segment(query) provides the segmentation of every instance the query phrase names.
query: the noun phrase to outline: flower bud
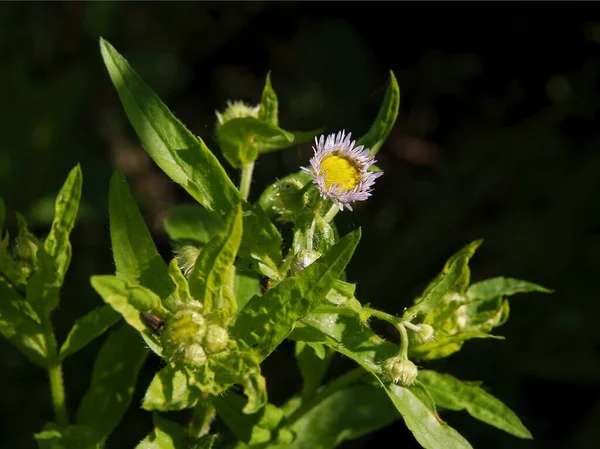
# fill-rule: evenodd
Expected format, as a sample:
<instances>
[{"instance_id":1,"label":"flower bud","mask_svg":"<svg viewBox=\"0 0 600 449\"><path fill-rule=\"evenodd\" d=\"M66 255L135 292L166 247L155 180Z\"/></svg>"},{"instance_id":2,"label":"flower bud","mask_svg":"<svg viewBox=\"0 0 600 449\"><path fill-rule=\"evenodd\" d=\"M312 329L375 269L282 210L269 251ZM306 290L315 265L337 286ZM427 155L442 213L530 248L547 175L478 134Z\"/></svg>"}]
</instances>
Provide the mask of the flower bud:
<instances>
[{"instance_id":1,"label":"flower bud","mask_svg":"<svg viewBox=\"0 0 600 449\"><path fill-rule=\"evenodd\" d=\"M218 127L230 120L236 118L252 117L257 118L260 109L260 105L253 106L245 103L241 101L228 101L226 109L222 113L216 112L217 120L217 125Z\"/></svg>"},{"instance_id":2,"label":"flower bud","mask_svg":"<svg viewBox=\"0 0 600 449\"><path fill-rule=\"evenodd\" d=\"M412 361L398 357L394 357L387 360L384 365L388 375L394 382L404 386L411 386L415 381L418 374L418 370L416 366Z\"/></svg>"},{"instance_id":3,"label":"flower bud","mask_svg":"<svg viewBox=\"0 0 600 449\"><path fill-rule=\"evenodd\" d=\"M416 345L424 344L429 342L434 339L434 328L427 324L421 324L417 326L420 328L417 332L413 333L414 343Z\"/></svg>"},{"instance_id":4,"label":"flower bud","mask_svg":"<svg viewBox=\"0 0 600 449\"><path fill-rule=\"evenodd\" d=\"M201 344L202 340L206 333L207 327L206 320L200 312L201 309L196 306L190 305L178 311L166 321L164 329L161 334L161 338L166 357L180 360L182 362L196 367L201 366L206 362L206 353Z\"/></svg>"},{"instance_id":5,"label":"flower bud","mask_svg":"<svg viewBox=\"0 0 600 449\"><path fill-rule=\"evenodd\" d=\"M226 348L229 339L228 334L226 330L219 326L214 324L210 324L207 329L206 333L203 340L204 347L207 352L212 353L220 352Z\"/></svg>"},{"instance_id":6,"label":"flower bud","mask_svg":"<svg viewBox=\"0 0 600 449\"><path fill-rule=\"evenodd\" d=\"M178 264L184 275L184 276L188 276L188 275L195 265L197 259L200 251L200 249L192 245L186 245L182 246L176 250L176 257L178 261Z\"/></svg>"}]
</instances>

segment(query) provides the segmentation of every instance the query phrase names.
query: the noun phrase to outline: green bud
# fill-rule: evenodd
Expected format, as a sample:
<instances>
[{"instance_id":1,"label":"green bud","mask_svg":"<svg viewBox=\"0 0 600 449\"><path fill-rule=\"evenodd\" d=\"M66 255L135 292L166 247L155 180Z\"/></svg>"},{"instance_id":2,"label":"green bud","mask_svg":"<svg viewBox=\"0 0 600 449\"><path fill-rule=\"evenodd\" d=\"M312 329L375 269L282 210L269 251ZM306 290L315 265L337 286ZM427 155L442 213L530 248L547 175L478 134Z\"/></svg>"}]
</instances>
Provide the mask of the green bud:
<instances>
[{"instance_id":1,"label":"green bud","mask_svg":"<svg viewBox=\"0 0 600 449\"><path fill-rule=\"evenodd\" d=\"M269 217L275 218L280 222L294 222L296 217L304 210L306 203L303 190L307 183L311 183L310 175L302 172L287 176L277 181L266 188L259 198L259 204Z\"/></svg>"},{"instance_id":2,"label":"green bud","mask_svg":"<svg viewBox=\"0 0 600 449\"><path fill-rule=\"evenodd\" d=\"M414 345L418 345L428 343L434 339L434 334L435 330L431 325L425 324L418 325L419 329L418 331L412 333Z\"/></svg>"},{"instance_id":3,"label":"green bud","mask_svg":"<svg viewBox=\"0 0 600 449\"><path fill-rule=\"evenodd\" d=\"M166 320L164 329L161 334L161 338L166 357L173 359L192 366L202 366L206 361L206 353L201 344L202 340L206 333L207 329L207 323L201 312L200 306L190 304L178 311L167 320Z\"/></svg>"},{"instance_id":4,"label":"green bud","mask_svg":"<svg viewBox=\"0 0 600 449\"><path fill-rule=\"evenodd\" d=\"M241 101L228 101L226 109L222 113L216 112L217 120L217 127L219 127L228 121L235 118L239 118L250 117L258 118L258 114L260 109L260 105L252 106L245 103Z\"/></svg>"},{"instance_id":5,"label":"green bud","mask_svg":"<svg viewBox=\"0 0 600 449\"><path fill-rule=\"evenodd\" d=\"M398 357L392 357L384 362L384 367L389 377L394 382L404 386L411 386L415 381L418 374L418 370L416 366L412 361Z\"/></svg>"},{"instance_id":6,"label":"green bud","mask_svg":"<svg viewBox=\"0 0 600 449\"><path fill-rule=\"evenodd\" d=\"M184 276L188 276L188 275L194 267L200 251L200 249L195 246L191 245L185 245L180 247L176 251L176 256L178 264L184 275Z\"/></svg>"},{"instance_id":7,"label":"green bud","mask_svg":"<svg viewBox=\"0 0 600 449\"><path fill-rule=\"evenodd\" d=\"M207 329L206 334L203 340L204 347L208 353L215 353L223 351L226 347L229 339L228 334L226 330L219 326L214 324L210 324Z\"/></svg>"}]
</instances>

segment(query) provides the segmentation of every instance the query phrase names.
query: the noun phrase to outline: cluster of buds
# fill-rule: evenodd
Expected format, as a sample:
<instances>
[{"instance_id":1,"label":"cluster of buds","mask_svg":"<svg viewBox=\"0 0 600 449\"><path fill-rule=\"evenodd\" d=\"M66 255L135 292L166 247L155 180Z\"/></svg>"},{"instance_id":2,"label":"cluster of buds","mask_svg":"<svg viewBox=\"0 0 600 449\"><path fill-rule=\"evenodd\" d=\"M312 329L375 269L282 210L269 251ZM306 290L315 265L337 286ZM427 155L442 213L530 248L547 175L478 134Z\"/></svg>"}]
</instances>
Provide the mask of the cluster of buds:
<instances>
[{"instance_id":1,"label":"cluster of buds","mask_svg":"<svg viewBox=\"0 0 600 449\"><path fill-rule=\"evenodd\" d=\"M204 366L209 356L223 351L228 347L229 337L225 329L202 314L201 306L190 304L179 310L169 318L161 332L161 337L165 358L196 368Z\"/></svg>"}]
</instances>

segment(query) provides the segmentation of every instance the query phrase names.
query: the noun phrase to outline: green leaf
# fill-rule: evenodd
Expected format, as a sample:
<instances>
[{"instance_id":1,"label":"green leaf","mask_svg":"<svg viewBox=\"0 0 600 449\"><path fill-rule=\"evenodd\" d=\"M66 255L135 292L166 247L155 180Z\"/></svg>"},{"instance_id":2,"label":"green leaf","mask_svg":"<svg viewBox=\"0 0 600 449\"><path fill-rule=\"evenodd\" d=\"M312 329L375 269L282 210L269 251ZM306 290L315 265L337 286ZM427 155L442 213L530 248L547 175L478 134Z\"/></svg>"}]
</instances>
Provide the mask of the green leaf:
<instances>
[{"instance_id":1,"label":"green leaf","mask_svg":"<svg viewBox=\"0 0 600 449\"><path fill-rule=\"evenodd\" d=\"M375 431L384 427L399 419L398 413L383 390L369 385L357 385L334 393L312 408L291 426L291 430L295 433L296 437L288 447L290 449L327 449L336 447L346 440L351 440Z\"/></svg>"},{"instance_id":2,"label":"green leaf","mask_svg":"<svg viewBox=\"0 0 600 449\"><path fill-rule=\"evenodd\" d=\"M160 343L158 338L141 318L141 312L148 312L163 318L167 315L158 298L153 292L139 285L125 279L116 276L108 275L101 275L99 276L92 276L91 283L96 292L116 311L120 313L129 325L133 327L143 335L146 342L150 345L151 349L159 355L162 353Z\"/></svg>"},{"instance_id":3,"label":"green leaf","mask_svg":"<svg viewBox=\"0 0 600 449\"><path fill-rule=\"evenodd\" d=\"M0 279L3 279L12 286L19 289L25 297L25 286L27 282L27 279L24 272L17 262L13 258L10 250L9 249L9 238L7 231L4 238L0 238Z\"/></svg>"},{"instance_id":4,"label":"green leaf","mask_svg":"<svg viewBox=\"0 0 600 449\"><path fill-rule=\"evenodd\" d=\"M410 356L424 360L431 360L446 357L460 350L465 341L476 338L483 339L489 338L502 340L505 337L474 331L472 332L462 332L449 336L436 334L436 338L432 341L421 345L410 347Z\"/></svg>"},{"instance_id":5,"label":"green leaf","mask_svg":"<svg viewBox=\"0 0 600 449\"><path fill-rule=\"evenodd\" d=\"M234 287L229 281L231 276L235 260L242 238L242 208L239 204L226 217L223 229L207 243L200 253L188 278L191 296L203 304L205 313L210 313L216 309L222 309L233 308L232 312L234 313L236 304L223 304L222 299L227 297L223 291Z\"/></svg>"},{"instance_id":6,"label":"green leaf","mask_svg":"<svg viewBox=\"0 0 600 449\"><path fill-rule=\"evenodd\" d=\"M14 270L5 271L14 285L26 286L28 278L30 278L38 267L38 261L37 254L42 245L38 238L29 231L27 223L24 217L20 214L16 213L18 233L15 241L13 250L15 263L13 266ZM8 239L5 244L8 245Z\"/></svg>"},{"instance_id":7,"label":"green leaf","mask_svg":"<svg viewBox=\"0 0 600 449\"><path fill-rule=\"evenodd\" d=\"M136 446L136 449L188 449L189 447L187 440L186 430L178 424L162 418L155 412L153 415L154 430L143 440Z\"/></svg>"},{"instance_id":8,"label":"green leaf","mask_svg":"<svg viewBox=\"0 0 600 449\"><path fill-rule=\"evenodd\" d=\"M370 155L375 155L379 150L393 127L398 115L400 100L400 90L396 79L393 72L390 70L390 83L386 91L384 101L379 111L376 119L367 133L358 140L357 145L362 145L366 148L371 148Z\"/></svg>"},{"instance_id":9,"label":"green leaf","mask_svg":"<svg viewBox=\"0 0 600 449\"><path fill-rule=\"evenodd\" d=\"M235 350L227 351L213 355L209 360L210 367L214 373L214 382L223 390L234 384L241 385L248 399L246 404L242 410L246 414L250 414L255 413L263 407L267 402L266 382L260 371L260 359L253 351L245 349L237 349Z\"/></svg>"},{"instance_id":10,"label":"green leaf","mask_svg":"<svg viewBox=\"0 0 600 449\"><path fill-rule=\"evenodd\" d=\"M272 279L280 280L280 275L278 268L282 261L281 252L282 238L279 232L260 207L253 206L248 203L243 203L243 234L238 256L245 261L249 261L253 264L255 271Z\"/></svg>"},{"instance_id":11,"label":"green leaf","mask_svg":"<svg viewBox=\"0 0 600 449\"><path fill-rule=\"evenodd\" d=\"M37 266L35 271L28 280L26 292L26 299L32 306L40 316L45 316L57 307L59 302L59 281L58 277L57 266L53 258L45 251L44 247L40 246L36 252Z\"/></svg>"},{"instance_id":12,"label":"green leaf","mask_svg":"<svg viewBox=\"0 0 600 449\"><path fill-rule=\"evenodd\" d=\"M258 113L258 119L266 123L274 126L278 126L278 99L276 94L272 87L270 77L270 72L268 72L266 76L265 85L262 93L259 112Z\"/></svg>"},{"instance_id":13,"label":"green leaf","mask_svg":"<svg viewBox=\"0 0 600 449\"><path fill-rule=\"evenodd\" d=\"M257 159L260 154L274 151L290 147L294 144L294 134L286 131L274 125L269 124L253 117L242 117L228 120L218 128L217 133L218 142L224 156L231 166L238 168L253 162Z\"/></svg>"},{"instance_id":14,"label":"green leaf","mask_svg":"<svg viewBox=\"0 0 600 449\"><path fill-rule=\"evenodd\" d=\"M47 348L39 318L29 303L23 300L14 288L8 285L4 279L0 277L0 332L9 342L15 346L35 364L41 367L46 367L46 360Z\"/></svg>"},{"instance_id":15,"label":"green leaf","mask_svg":"<svg viewBox=\"0 0 600 449\"><path fill-rule=\"evenodd\" d=\"M223 226L223 220L218 216L199 205L195 204L180 204L170 208L167 216L164 221L165 230L172 240L189 241L199 244L204 244L210 240Z\"/></svg>"},{"instance_id":16,"label":"green leaf","mask_svg":"<svg viewBox=\"0 0 600 449\"><path fill-rule=\"evenodd\" d=\"M408 388L392 384L384 386L391 400L403 417L406 425L424 449L472 449L471 445L454 429L446 424L437 414L433 402L424 388L418 384Z\"/></svg>"},{"instance_id":17,"label":"green leaf","mask_svg":"<svg viewBox=\"0 0 600 449\"><path fill-rule=\"evenodd\" d=\"M155 93L146 85L125 60L107 41L100 39L100 44L102 55L112 81L117 90L126 113L144 148L160 168L175 182L179 184L202 205L211 211L217 212L222 216L240 201L241 196L216 158L205 145L203 141L192 134L171 112Z\"/></svg>"},{"instance_id":18,"label":"green leaf","mask_svg":"<svg viewBox=\"0 0 600 449\"><path fill-rule=\"evenodd\" d=\"M295 351L296 360L303 379L302 394L303 402L311 398L323 381L332 358L334 352L329 349L324 349L322 345L297 341ZM322 351L322 354L317 354L316 351ZM321 349L316 350L313 345Z\"/></svg>"},{"instance_id":19,"label":"green leaf","mask_svg":"<svg viewBox=\"0 0 600 449\"><path fill-rule=\"evenodd\" d=\"M70 233L74 226L78 211L81 196L82 186L82 174L80 166L76 165L70 172L56 199L55 206L55 214L50 232L44 243L44 247L46 251L54 260L56 264L58 272L58 284L62 285L67 270L71 260L72 250L69 238Z\"/></svg>"},{"instance_id":20,"label":"green leaf","mask_svg":"<svg viewBox=\"0 0 600 449\"><path fill-rule=\"evenodd\" d=\"M34 435L40 449L102 449L103 444L97 441L97 437L94 429L88 426L76 425L71 425L65 428L55 428L47 429Z\"/></svg>"},{"instance_id":21,"label":"green leaf","mask_svg":"<svg viewBox=\"0 0 600 449\"><path fill-rule=\"evenodd\" d=\"M181 410L191 408L197 403L201 396L200 392L194 383L194 374L189 372L187 368L179 367L169 364L155 374L145 394L142 404L142 409L153 411L170 411Z\"/></svg>"},{"instance_id":22,"label":"green leaf","mask_svg":"<svg viewBox=\"0 0 600 449\"><path fill-rule=\"evenodd\" d=\"M470 300L487 300L499 297L511 296L518 293L537 292L550 293L553 291L539 285L518 279L502 277L497 277L475 283L470 286L466 292L467 296Z\"/></svg>"},{"instance_id":23,"label":"green leaf","mask_svg":"<svg viewBox=\"0 0 600 449\"><path fill-rule=\"evenodd\" d=\"M113 255L115 262L117 275L126 279L134 281L151 290L164 300L172 293L174 287L168 273L168 268L165 262L159 254L137 206L122 175L115 171L110 182L109 197L110 229Z\"/></svg>"},{"instance_id":24,"label":"green leaf","mask_svg":"<svg viewBox=\"0 0 600 449\"><path fill-rule=\"evenodd\" d=\"M77 414L77 424L91 426L97 434L100 441L105 441L121 420L130 404L136 383L138 374L149 352L140 341L139 334L127 326L123 326L111 332L101 348L95 361L90 385L81 402Z\"/></svg>"},{"instance_id":25,"label":"green leaf","mask_svg":"<svg viewBox=\"0 0 600 449\"><path fill-rule=\"evenodd\" d=\"M424 315L431 311L436 309L443 301L445 296L449 293L456 292L463 293L469 285L470 277L468 262L482 242L482 239L471 243L460 250L451 257L446 263L443 269L433 281L427 287L420 298L415 301L415 305L408 309L403 316L407 317L414 316L421 314Z\"/></svg>"},{"instance_id":26,"label":"green leaf","mask_svg":"<svg viewBox=\"0 0 600 449\"><path fill-rule=\"evenodd\" d=\"M279 408L271 404L267 404L259 413L249 415L242 412L245 401L242 397L231 391L213 398L213 403L218 415L223 421L237 439L251 446L263 444L269 442L274 436L273 434L279 425L283 417L283 411Z\"/></svg>"},{"instance_id":27,"label":"green leaf","mask_svg":"<svg viewBox=\"0 0 600 449\"><path fill-rule=\"evenodd\" d=\"M515 413L500 401L475 384L463 382L447 374L442 374L429 370L420 370L419 375L419 380L429 392L437 405L448 409L457 411L465 410L472 416L477 419L507 432L519 438L531 439L532 435L521 422Z\"/></svg>"},{"instance_id":28,"label":"green leaf","mask_svg":"<svg viewBox=\"0 0 600 449\"><path fill-rule=\"evenodd\" d=\"M71 329L60 349L59 357L61 361L67 357L83 348L93 340L101 335L120 319L121 315L108 305L106 305L93 310L77 320Z\"/></svg>"},{"instance_id":29,"label":"green leaf","mask_svg":"<svg viewBox=\"0 0 600 449\"><path fill-rule=\"evenodd\" d=\"M242 310L253 296L261 294L260 281L258 276L251 273L247 273L239 270L236 274L234 288L234 295L236 299L238 312Z\"/></svg>"},{"instance_id":30,"label":"green leaf","mask_svg":"<svg viewBox=\"0 0 600 449\"><path fill-rule=\"evenodd\" d=\"M233 336L246 342L249 346L254 347L261 358L266 358L291 332L296 322L307 315L324 300L334 281L340 276L350 259L360 239L360 230L356 230L343 238L325 254L295 276L288 277L269 290L261 297L254 297L239 315L231 330Z\"/></svg>"}]
</instances>

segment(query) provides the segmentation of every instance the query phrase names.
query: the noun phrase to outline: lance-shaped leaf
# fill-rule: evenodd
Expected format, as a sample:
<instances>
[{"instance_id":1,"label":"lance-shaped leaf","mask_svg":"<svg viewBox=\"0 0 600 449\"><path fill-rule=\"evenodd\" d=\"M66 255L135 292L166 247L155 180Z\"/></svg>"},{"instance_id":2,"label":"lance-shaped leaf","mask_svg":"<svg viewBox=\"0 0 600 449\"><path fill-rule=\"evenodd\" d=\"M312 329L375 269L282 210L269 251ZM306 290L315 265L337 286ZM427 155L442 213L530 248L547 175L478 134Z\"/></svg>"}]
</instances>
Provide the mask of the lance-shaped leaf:
<instances>
[{"instance_id":1,"label":"lance-shaped leaf","mask_svg":"<svg viewBox=\"0 0 600 449\"><path fill-rule=\"evenodd\" d=\"M550 293L553 291L539 285L518 279L502 277L498 277L489 279L472 284L467 290L466 295L469 300L473 301L477 300L482 301L493 299L499 297L511 296L518 293L537 292Z\"/></svg>"},{"instance_id":2,"label":"lance-shaped leaf","mask_svg":"<svg viewBox=\"0 0 600 449\"><path fill-rule=\"evenodd\" d=\"M411 347L410 352L411 357L418 358L422 360L432 360L446 357L460 350L465 341L473 339L484 339L489 338L502 340L505 337L474 331L469 332L462 332L449 336L442 334L436 334L436 338L432 341L424 344Z\"/></svg>"},{"instance_id":3,"label":"lance-shaped leaf","mask_svg":"<svg viewBox=\"0 0 600 449\"><path fill-rule=\"evenodd\" d=\"M291 429L296 437L287 448L291 449L332 448L336 447L346 440L354 439L385 427L400 418L395 408L382 388L378 388L370 385L357 385L336 392L326 398L312 408L299 419L292 424Z\"/></svg>"},{"instance_id":4,"label":"lance-shaped leaf","mask_svg":"<svg viewBox=\"0 0 600 449\"><path fill-rule=\"evenodd\" d=\"M101 335L120 319L121 315L110 306L106 305L91 311L77 320L71 329L60 349L59 357L62 361L67 357L83 348L93 340Z\"/></svg>"},{"instance_id":5,"label":"lance-shaped leaf","mask_svg":"<svg viewBox=\"0 0 600 449\"><path fill-rule=\"evenodd\" d=\"M472 449L471 445L457 431L441 420L436 411L435 406L428 393L421 385L417 384L409 388L393 384L386 384L385 389L389 397L403 417L406 424L417 440L425 449Z\"/></svg>"},{"instance_id":6,"label":"lance-shaped leaf","mask_svg":"<svg viewBox=\"0 0 600 449\"><path fill-rule=\"evenodd\" d=\"M239 270L236 273L234 287L234 293L237 303L237 310L238 312L242 310L253 296L261 294L260 281L257 275Z\"/></svg>"},{"instance_id":7,"label":"lance-shaped leaf","mask_svg":"<svg viewBox=\"0 0 600 449\"><path fill-rule=\"evenodd\" d=\"M178 424L160 417L157 413L153 413L153 418L154 428L152 432L137 445L135 449L212 449L216 436L214 435L207 435L199 439L191 439L188 434L185 428Z\"/></svg>"},{"instance_id":8,"label":"lance-shaped leaf","mask_svg":"<svg viewBox=\"0 0 600 449\"><path fill-rule=\"evenodd\" d=\"M169 364L155 374L146 392L141 406L146 410L163 411L170 411L181 410L193 407L201 397L201 393L196 387L194 383L194 375L186 368Z\"/></svg>"},{"instance_id":9,"label":"lance-shaped leaf","mask_svg":"<svg viewBox=\"0 0 600 449\"><path fill-rule=\"evenodd\" d=\"M149 352L143 345L137 332L127 326L121 326L110 334L104 343L95 361L90 385L81 402L77 414L77 424L90 426L95 430L99 441L105 441L121 420L130 404L136 383L138 374Z\"/></svg>"},{"instance_id":10,"label":"lance-shaped leaf","mask_svg":"<svg viewBox=\"0 0 600 449\"><path fill-rule=\"evenodd\" d=\"M128 324L140 332L153 351L160 355L162 353L160 343L158 337L147 325L141 318L141 312L151 313L160 317L164 317L168 314L163 307L158 296L150 290L132 282L117 276L109 275L101 275L99 276L92 276L91 281L92 286L96 291L113 309L121 314Z\"/></svg>"},{"instance_id":11,"label":"lance-shaped leaf","mask_svg":"<svg viewBox=\"0 0 600 449\"><path fill-rule=\"evenodd\" d=\"M429 370L421 370L419 374L419 380L431 395L437 405L454 411L465 410L472 416L477 419L520 438L531 439L531 434L526 428L514 412L499 400L472 382L463 382L447 374L442 374Z\"/></svg>"},{"instance_id":12,"label":"lance-shaped leaf","mask_svg":"<svg viewBox=\"0 0 600 449\"><path fill-rule=\"evenodd\" d=\"M82 174L80 166L76 165L70 172L56 199L55 206L55 213L52 225L51 230L44 243L44 247L46 251L54 260L57 266L58 278L58 284L62 285L67 270L71 259L72 250L69 238L70 233L74 226L78 211L81 196L82 186Z\"/></svg>"},{"instance_id":13,"label":"lance-shaped leaf","mask_svg":"<svg viewBox=\"0 0 600 449\"><path fill-rule=\"evenodd\" d=\"M471 243L460 250L451 257L446 263L443 269L427 287L420 298L416 300L415 305L408 309L405 313L405 317L410 317L422 314L424 315L433 310L440 304L448 293L455 292L463 293L469 285L470 277L468 262L483 241L479 240Z\"/></svg>"},{"instance_id":14,"label":"lance-shaped leaf","mask_svg":"<svg viewBox=\"0 0 600 449\"><path fill-rule=\"evenodd\" d=\"M326 253L298 274L285 279L261 297L253 297L239 315L232 329L232 334L235 338L243 340L257 351L261 358L265 358L289 335L297 321L306 316L324 300L333 283L342 273L354 252L360 238L360 230L356 230L343 238Z\"/></svg>"},{"instance_id":15,"label":"lance-shaped leaf","mask_svg":"<svg viewBox=\"0 0 600 449\"><path fill-rule=\"evenodd\" d=\"M379 384L383 386L390 399L404 419L408 427L422 446L427 449L437 449L441 447L451 449L466 449L472 446L455 430L442 421L437 414L434 403L419 385L407 388L390 383L382 367L384 361L398 353L399 347L386 341L375 334L355 316L344 316L336 314L312 314L302 321L303 325L292 333L291 338L304 341L318 341L349 357L375 376Z\"/></svg>"},{"instance_id":16,"label":"lance-shaped leaf","mask_svg":"<svg viewBox=\"0 0 600 449\"><path fill-rule=\"evenodd\" d=\"M154 292L161 298L167 298L173 291L173 284L169 277L167 265L158 252L141 214L122 175L116 171L110 180L109 198L110 230L113 254L115 262L117 275L138 283Z\"/></svg>"},{"instance_id":17,"label":"lance-shaped leaf","mask_svg":"<svg viewBox=\"0 0 600 449\"><path fill-rule=\"evenodd\" d=\"M214 397L213 402L218 415L223 421L237 439L251 446L263 444L275 439L275 431L279 425L284 415L282 410L272 404L267 404L260 412L250 415L242 413L246 400L232 391L228 391L227 393Z\"/></svg>"},{"instance_id":18,"label":"lance-shaped leaf","mask_svg":"<svg viewBox=\"0 0 600 449\"><path fill-rule=\"evenodd\" d=\"M102 55L112 81L118 93L126 113L144 148L161 169L174 181L179 184L204 207L223 216L240 201L241 196L216 158L205 145L203 141L195 136L177 119L160 99L142 80L134 71L123 57L106 40L100 39L100 44Z\"/></svg>"},{"instance_id":19,"label":"lance-shaped leaf","mask_svg":"<svg viewBox=\"0 0 600 449\"><path fill-rule=\"evenodd\" d=\"M233 288L233 284L229 282L232 275L232 270L242 238L242 208L239 204L226 217L223 229L204 246L197 259L196 263L189 276L189 286L192 297L201 302L205 309L206 313L212 312L219 304L223 289Z\"/></svg>"},{"instance_id":20,"label":"lance-shaped leaf","mask_svg":"<svg viewBox=\"0 0 600 449\"><path fill-rule=\"evenodd\" d=\"M202 245L209 241L223 226L223 221L221 217L211 212L205 208L197 204L180 204L170 208L167 216L164 221L165 230L172 240L191 242Z\"/></svg>"},{"instance_id":21,"label":"lance-shaped leaf","mask_svg":"<svg viewBox=\"0 0 600 449\"><path fill-rule=\"evenodd\" d=\"M260 107L258 114L258 119L266 123L274 126L278 126L278 98L271 84L270 75L269 71L266 76L265 83L261 98Z\"/></svg>"},{"instance_id":22,"label":"lance-shaped leaf","mask_svg":"<svg viewBox=\"0 0 600 449\"><path fill-rule=\"evenodd\" d=\"M41 367L46 367L46 360L47 348L39 318L29 303L22 299L18 292L7 283L4 279L0 277L0 333L10 342L14 345L35 364Z\"/></svg>"},{"instance_id":23,"label":"lance-shaped leaf","mask_svg":"<svg viewBox=\"0 0 600 449\"><path fill-rule=\"evenodd\" d=\"M385 97L376 119L367 133L357 141L357 145L363 145L367 148L371 149L370 155L374 155L378 152L394 125L398 114L400 101L400 90L396 79L393 72L390 70L390 83L386 91Z\"/></svg>"}]
</instances>

